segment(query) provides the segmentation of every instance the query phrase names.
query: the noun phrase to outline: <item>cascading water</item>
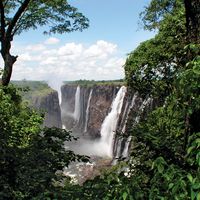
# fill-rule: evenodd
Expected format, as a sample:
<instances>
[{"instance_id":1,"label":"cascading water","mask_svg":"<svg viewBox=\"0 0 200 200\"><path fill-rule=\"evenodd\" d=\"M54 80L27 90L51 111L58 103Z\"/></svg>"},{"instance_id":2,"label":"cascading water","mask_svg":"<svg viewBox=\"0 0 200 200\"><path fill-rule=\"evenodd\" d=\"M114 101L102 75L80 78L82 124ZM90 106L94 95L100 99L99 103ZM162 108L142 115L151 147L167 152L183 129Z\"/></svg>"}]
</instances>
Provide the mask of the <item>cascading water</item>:
<instances>
[{"instance_id":1,"label":"cascading water","mask_svg":"<svg viewBox=\"0 0 200 200\"><path fill-rule=\"evenodd\" d=\"M80 86L78 85L76 90L75 97L75 103L74 114L73 115L76 122L77 124L79 122L80 116Z\"/></svg>"},{"instance_id":2,"label":"cascading water","mask_svg":"<svg viewBox=\"0 0 200 200\"><path fill-rule=\"evenodd\" d=\"M110 157L114 156L113 155L113 145L114 139L113 141L114 136L114 132L116 131L118 119L119 119L119 115L120 115L123 103L123 101L126 91L126 87L124 86L122 86L118 92L117 95L112 104L110 113L108 114L103 123L101 127L101 134L100 145L103 152L105 149L105 154Z\"/></svg>"},{"instance_id":3,"label":"cascading water","mask_svg":"<svg viewBox=\"0 0 200 200\"><path fill-rule=\"evenodd\" d=\"M125 121L122 129L122 133L125 133L126 126L129 114L134 105L135 105L136 99L138 95L137 93L135 94L134 95L132 99L131 104L129 107L127 112Z\"/></svg>"},{"instance_id":4,"label":"cascading water","mask_svg":"<svg viewBox=\"0 0 200 200\"><path fill-rule=\"evenodd\" d=\"M84 132L87 132L88 123L89 115L90 102L91 100L93 89L91 89L90 92L87 104L86 113L86 118L85 123Z\"/></svg>"},{"instance_id":5,"label":"cascading water","mask_svg":"<svg viewBox=\"0 0 200 200\"><path fill-rule=\"evenodd\" d=\"M127 158L129 154L129 148L132 137L130 136L129 136L125 144L124 151L123 149L122 156L123 158Z\"/></svg>"}]
</instances>

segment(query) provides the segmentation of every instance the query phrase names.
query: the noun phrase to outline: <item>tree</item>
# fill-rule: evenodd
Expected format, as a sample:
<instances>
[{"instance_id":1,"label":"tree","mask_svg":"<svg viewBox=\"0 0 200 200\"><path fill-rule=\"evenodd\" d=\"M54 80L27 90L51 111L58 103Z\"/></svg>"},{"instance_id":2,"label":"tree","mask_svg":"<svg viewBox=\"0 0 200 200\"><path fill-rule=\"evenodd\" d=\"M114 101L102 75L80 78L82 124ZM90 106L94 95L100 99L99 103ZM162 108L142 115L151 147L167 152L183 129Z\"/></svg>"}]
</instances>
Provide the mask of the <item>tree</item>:
<instances>
[{"instance_id":1,"label":"tree","mask_svg":"<svg viewBox=\"0 0 200 200\"><path fill-rule=\"evenodd\" d=\"M155 28L159 28L159 30L155 37L149 40L143 42L132 52L131 52L126 61L125 66L126 79L129 86L134 89L139 91L144 96L150 93L154 96L156 95L160 97L160 98L165 97L168 95L172 88L173 80L179 70L185 66L185 60L183 56L183 50L186 45L185 36L186 38L185 18L184 11L184 7L183 3L179 5L179 9L170 7L170 12L166 13L162 17L158 13L160 19L158 20L154 12L159 13L163 13L159 10L155 10L161 7L153 1L152 1L149 8L145 10L145 16L143 16L143 20L145 20L145 27L149 29ZM152 6L159 6L157 7L153 9ZM163 10L169 10L168 8Z\"/></svg>"},{"instance_id":2,"label":"tree","mask_svg":"<svg viewBox=\"0 0 200 200\"><path fill-rule=\"evenodd\" d=\"M45 27L50 26L49 30L45 31L46 34L58 33L60 34L79 30L80 31L88 27L88 19L74 7L69 4L67 0L11 0L0 0L0 35L1 49L1 53L4 63L4 69L2 77L2 85L8 85L10 81L12 73L13 65L17 61L17 56L13 56L10 52L11 48L11 43L13 40L14 36L20 34L24 31L28 31L30 29L37 29L40 25Z\"/></svg>"}]
</instances>

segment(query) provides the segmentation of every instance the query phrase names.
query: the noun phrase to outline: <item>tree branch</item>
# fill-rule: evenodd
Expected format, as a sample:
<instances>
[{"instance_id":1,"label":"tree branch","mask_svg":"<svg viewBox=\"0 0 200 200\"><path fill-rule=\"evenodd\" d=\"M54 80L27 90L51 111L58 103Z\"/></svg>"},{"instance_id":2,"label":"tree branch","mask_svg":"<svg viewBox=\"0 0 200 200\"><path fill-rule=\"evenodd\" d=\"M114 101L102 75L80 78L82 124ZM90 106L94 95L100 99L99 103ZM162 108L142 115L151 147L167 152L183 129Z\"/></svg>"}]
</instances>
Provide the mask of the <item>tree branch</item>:
<instances>
[{"instance_id":1,"label":"tree branch","mask_svg":"<svg viewBox=\"0 0 200 200\"><path fill-rule=\"evenodd\" d=\"M6 0L4 4L4 6L5 8L9 0Z\"/></svg>"},{"instance_id":2,"label":"tree branch","mask_svg":"<svg viewBox=\"0 0 200 200\"><path fill-rule=\"evenodd\" d=\"M12 32L17 22L22 14L26 9L31 0L24 0L24 1L18 9L11 22L9 25L6 33L7 37L11 37L12 36Z\"/></svg>"}]
</instances>

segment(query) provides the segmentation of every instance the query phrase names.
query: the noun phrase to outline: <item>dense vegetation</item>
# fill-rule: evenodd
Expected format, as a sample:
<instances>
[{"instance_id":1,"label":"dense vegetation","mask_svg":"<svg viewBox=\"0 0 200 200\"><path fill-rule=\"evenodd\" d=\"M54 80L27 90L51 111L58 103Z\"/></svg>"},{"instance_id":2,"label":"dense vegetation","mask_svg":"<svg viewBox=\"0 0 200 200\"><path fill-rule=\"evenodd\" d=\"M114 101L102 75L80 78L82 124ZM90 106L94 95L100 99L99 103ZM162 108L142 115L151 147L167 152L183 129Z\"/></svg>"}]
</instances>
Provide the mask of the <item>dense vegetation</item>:
<instances>
[{"instance_id":1,"label":"dense vegetation","mask_svg":"<svg viewBox=\"0 0 200 200\"><path fill-rule=\"evenodd\" d=\"M183 199L200 200L200 194L200 67L200 46L200 15L199 10L200 4L199 0L184 1L180 0L168 0L162 1L152 0L150 4L141 15L146 29L156 29L158 33L155 37L140 44L128 57L125 65L126 81L130 90L138 91L144 98L148 95L155 99L159 99L161 103L136 125L128 127L128 131L133 137L130 161L122 162L105 173L91 180L86 181L82 186L71 184L68 179L64 180L58 170L62 170L63 166L67 166L71 161L88 159L63 149L63 141L73 139L66 130L52 129L41 129L42 118L36 113L21 103L21 99L16 89L11 86L0 86L0 93L0 199L52 199L115 200L130 200L157 199L170 200L175 199L179 200Z\"/></svg>"},{"instance_id":2,"label":"dense vegetation","mask_svg":"<svg viewBox=\"0 0 200 200\"><path fill-rule=\"evenodd\" d=\"M158 31L157 35L153 38L140 44L128 57L125 66L126 80L130 90L137 91L144 97L149 96L160 101L159 105L134 127L130 126L128 132L133 136L131 157L126 167L123 165L110 171L103 175L85 183L82 191L85 195L85 199L121 199L125 200L130 199L178 199L193 199L200 200L200 55L200 14L199 9L200 5L200 1L191 1L189 6L187 1L176 0L158 1L152 0L150 4L141 15L145 28L150 30L155 29ZM128 173L123 171L128 169Z\"/></svg>"},{"instance_id":3,"label":"dense vegetation","mask_svg":"<svg viewBox=\"0 0 200 200\"><path fill-rule=\"evenodd\" d=\"M64 84L77 85L77 84L83 86L87 87L91 87L97 85L124 85L125 83L123 79L118 79L120 80L98 80L100 81L92 80L83 80L69 81L65 81Z\"/></svg>"},{"instance_id":4,"label":"dense vegetation","mask_svg":"<svg viewBox=\"0 0 200 200\"><path fill-rule=\"evenodd\" d=\"M44 129L41 128L42 118L33 110L32 110L25 105L21 103L21 98L19 95L17 90L12 86L0 87L0 154L0 173L1 177L0 182L0 199L4 200L7 199L44 199L42 196L49 193L54 195L62 193L63 188L59 186L64 182L62 174L57 170L62 170L64 166L68 166L70 162L78 160L79 161L86 161L87 157L76 155L71 151L66 151L63 146L64 141L76 139L71 136L70 133L65 130L53 128L51 129L46 128Z\"/></svg>"},{"instance_id":5,"label":"dense vegetation","mask_svg":"<svg viewBox=\"0 0 200 200\"><path fill-rule=\"evenodd\" d=\"M32 106L33 99L34 97L38 97L45 96L53 92L53 89L49 87L49 85L44 81L31 81L24 80L20 81L11 81L11 83L17 87L20 92L20 94L22 97L23 102L29 103L27 104L31 106Z\"/></svg>"}]
</instances>

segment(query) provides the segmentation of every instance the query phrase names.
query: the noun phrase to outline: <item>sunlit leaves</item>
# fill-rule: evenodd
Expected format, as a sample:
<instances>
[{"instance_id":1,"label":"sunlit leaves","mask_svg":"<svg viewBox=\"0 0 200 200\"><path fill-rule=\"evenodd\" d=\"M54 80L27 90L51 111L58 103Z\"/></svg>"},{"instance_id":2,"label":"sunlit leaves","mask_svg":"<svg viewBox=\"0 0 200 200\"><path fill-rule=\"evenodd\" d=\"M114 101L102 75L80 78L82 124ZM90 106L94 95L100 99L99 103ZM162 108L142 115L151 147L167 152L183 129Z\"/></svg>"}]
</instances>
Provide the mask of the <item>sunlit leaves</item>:
<instances>
[{"instance_id":1,"label":"sunlit leaves","mask_svg":"<svg viewBox=\"0 0 200 200\"><path fill-rule=\"evenodd\" d=\"M48 30L44 33L62 33L74 31L78 30L82 31L83 29L88 28L88 19L74 7L69 4L66 0L59 0L49 1L38 0L34 1L30 1L25 11L21 15L19 19L15 25L12 31L12 35L16 34L20 34L21 32L26 31L30 29L35 29L40 26L44 26ZM5 18L8 25L15 13L12 11L17 11L21 5L21 1L16 1L12 2L8 1L5 5L6 14Z\"/></svg>"}]
</instances>

